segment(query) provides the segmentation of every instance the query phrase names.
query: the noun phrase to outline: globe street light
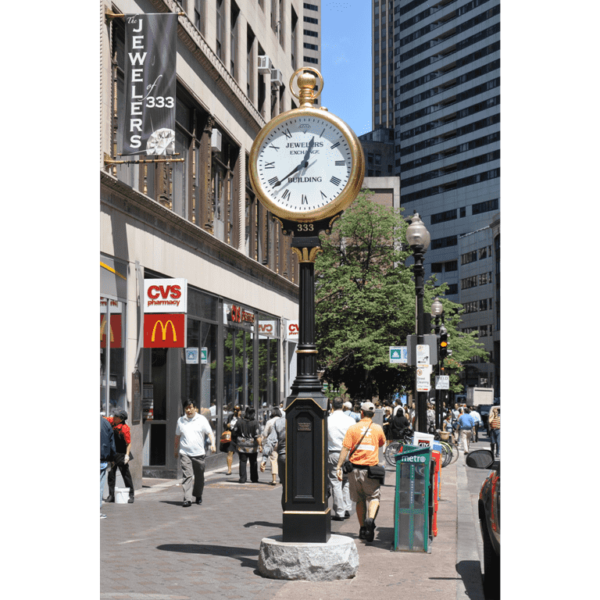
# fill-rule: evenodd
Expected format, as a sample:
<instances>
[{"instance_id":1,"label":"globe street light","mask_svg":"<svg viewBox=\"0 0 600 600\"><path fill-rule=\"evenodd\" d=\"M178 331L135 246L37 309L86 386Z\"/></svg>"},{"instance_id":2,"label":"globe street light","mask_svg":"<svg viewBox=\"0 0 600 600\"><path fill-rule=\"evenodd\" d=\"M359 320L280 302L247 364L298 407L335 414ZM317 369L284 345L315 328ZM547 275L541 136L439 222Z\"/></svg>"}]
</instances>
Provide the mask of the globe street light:
<instances>
[{"instance_id":1,"label":"globe street light","mask_svg":"<svg viewBox=\"0 0 600 600\"><path fill-rule=\"evenodd\" d=\"M420 218L416 210L406 231L407 241L413 252L414 258L414 270L417 311L416 322L417 328L417 344L423 344L424 326L423 301L424 297L424 272L423 261L424 255L430 243L430 235L428 231ZM416 425L419 431L425 432L427 420L426 413L426 400L423 392L417 392L417 421Z\"/></svg>"}]
</instances>

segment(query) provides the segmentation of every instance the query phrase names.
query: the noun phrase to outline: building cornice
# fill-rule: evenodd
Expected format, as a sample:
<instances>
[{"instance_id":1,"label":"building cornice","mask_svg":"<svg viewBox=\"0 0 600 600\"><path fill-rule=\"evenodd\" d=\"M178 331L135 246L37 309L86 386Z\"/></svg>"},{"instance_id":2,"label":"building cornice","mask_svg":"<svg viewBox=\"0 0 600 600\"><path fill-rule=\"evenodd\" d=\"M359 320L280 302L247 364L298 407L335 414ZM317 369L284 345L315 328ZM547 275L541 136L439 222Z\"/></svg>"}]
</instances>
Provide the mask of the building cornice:
<instances>
[{"instance_id":1,"label":"building cornice","mask_svg":"<svg viewBox=\"0 0 600 600\"><path fill-rule=\"evenodd\" d=\"M291 300L297 302L299 291L298 286L226 243L219 240L193 223L175 213L149 197L125 184L110 174L100 171L101 189L101 205L120 212L142 223L159 231L161 235L170 237L179 244L185 244L194 253L204 258L217 262L230 271L252 280L283 294Z\"/></svg>"},{"instance_id":2,"label":"building cornice","mask_svg":"<svg viewBox=\"0 0 600 600\"><path fill-rule=\"evenodd\" d=\"M178 37L190 51L214 81L219 89L228 97L257 133L265 126L266 122L260 113L242 90L234 78L204 39L187 15L178 17ZM181 6L173 0L148 0L160 12L173 12L177 13L181 11Z\"/></svg>"}]
</instances>

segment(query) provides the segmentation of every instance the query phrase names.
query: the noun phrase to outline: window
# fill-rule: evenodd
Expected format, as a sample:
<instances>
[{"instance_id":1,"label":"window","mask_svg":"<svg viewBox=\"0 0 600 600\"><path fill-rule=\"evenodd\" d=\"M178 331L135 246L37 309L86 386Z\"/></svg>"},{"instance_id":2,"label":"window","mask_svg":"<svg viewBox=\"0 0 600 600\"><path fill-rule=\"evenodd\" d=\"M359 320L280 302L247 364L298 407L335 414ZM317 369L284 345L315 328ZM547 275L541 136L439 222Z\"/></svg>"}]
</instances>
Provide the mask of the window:
<instances>
[{"instance_id":1,"label":"window","mask_svg":"<svg viewBox=\"0 0 600 600\"><path fill-rule=\"evenodd\" d=\"M443 248L457 245L457 237L455 234L454 236L450 236L433 240L432 241L432 250L439 249Z\"/></svg>"},{"instance_id":2,"label":"window","mask_svg":"<svg viewBox=\"0 0 600 600\"><path fill-rule=\"evenodd\" d=\"M308 43L304 43L304 48L310 49L311 50L318 51L318 45Z\"/></svg>"},{"instance_id":3,"label":"window","mask_svg":"<svg viewBox=\"0 0 600 600\"><path fill-rule=\"evenodd\" d=\"M460 216L461 218L466 217L466 207L461 207L460 210Z\"/></svg>"},{"instance_id":4,"label":"window","mask_svg":"<svg viewBox=\"0 0 600 600\"><path fill-rule=\"evenodd\" d=\"M231 9L230 40L230 73L239 80L239 74L236 75L235 67L235 63L237 52L237 38L238 34L237 29L237 24L238 16L240 11L234 2L232 1L231 5Z\"/></svg>"},{"instance_id":5,"label":"window","mask_svg":"<svg viewBox=\"0 0 600 600\"><path fill-rule=\"evenodd\" d=\"M223 0L217 0L216 3L216 53L219 59L223 60L222 51L222 47L224 35L223 6Z\"/></svg>"},{"instance_id":6,"label":"window","mask_svg":"<svg viewBox=\"0 0 600 600\"><path fill-rule=\"evenodd\" d=\"M432 225L453 220L457 218L457 213L456 209L454 209L431 215L431 223Z\"/></svg>"},{"instance_id":7,"label":"window","mask_svg":"<svg viewBox=\"0 0 600 600\"><path fill-rule=\"evenodd\" d=\"M489 272L488 273L484 273L479 275L479 285L485 285L492 282L492 274L493 273Z\"/></svg>"},{"instance_id":8,"label":"window","mask_svg":"<svg viewBox=\"0 0 600 600\"><path fill-rule=\"evenodd\" d=\"M462 279L461 280L461 289L463 290L472 288L477 286L477 275L469 277Z\"/></svg>"},{"instance_id":9,"label":"window","mask_svg":"<svg viewBox=\"0 0 600 600\"><path fill-rule=\"evenodd\" d=\"M305 9L316 11L320 10L319 9L319 7L315 5L307 3L304 3L303 5Z\"/></svg>"},{"instance_id":10,"label":"window","mask_svg":"<svg viewBox=\"0 0 600 600\"><path fill-rule=\"evenodd\" d=\"M478 254L476 250L470 252L462 254L461 257L461 265L471 264L469 263L476 261L477 259Z\"/></svg>"},{"instance_id":11,"label":"window","mask_svg":"<svg viewBox=\"0 0 600 600\"><path fill-rule=\"evenodd\" d=\"M201 16L201 8L202 0L195 0L194 9L194 24L196 28L200 31L201 31L201 23L202 25Z\"/></svg>"},{"instance_id":12,"label":"window","mask_svg":"<svg viewBox=\"0 0 600 600\"><path fill-rule=\"evenodd\" d=\"M458 284L449 284L448 289L448 290L446 293L446 295L450 295L457 294L458 292Z\"/></svg>"},{"instance_id":13,"label":"window","mask_svg":"<svg viewBox=\"0 0 600 600\"><path fill-rule=\"evenodd\" d=\"M292 16L291 39L291 61L292 67L295 71L297 69L296 56L295 54L296 50L296 43L297 27L298 17L292 6Z\"/></svg>"},{"instance_id":14,"label":"window","mask_svg":"<svg viewBox=\"0 0 600 600\"><path fill-rule=\"evenodd\" d=\"M443 263L432 263L431 268L432 273L442 273L443 271Z\"/></svg>"},{"instance_id":15,"label":"window","mask_svg":"<svg viewBox=\"0 0 600 600\"><path fill-rule=\"evenodd\" d=\"M456 260L454 261L450 261L446 263L445 264L445 268L446 272L457 271L458 269L458 264Z\"/></svg>"},{"instance_id":16,"label":"window","mask_svg":"<svg viewBox=\"0 0 600 600\"><path fill-rule=\"evenodd\" d=\"M304 60L306 62L311 63L318 64L318 59L316 58L306 57L305 55Z\"/></svg>"},{"instance_id":17,"label":"window","mask_svg":"<svg viewBox=\"0 0 600 600\"><path fill-rule=\"evenodd\" d=\"M478 305L477 301L473 301L471 302L467 302L463 304L463 308L464 308L466 314L468 314L479 311L478 310Z\"/></svg>"},{"instance_id":18,"label":"window","mask_svg":"<svg viewBox=\"0 0 600 600\"><path fill-rule=\"evenodd\" d=\"M474 215L492 211L494 210L498 210L498 199L495 199L472 205L472 214Z\"/></svg>"},{"instance_id":19,"label":"window","mask_svg":"<svg viewBox=\"0 0 600 600\"><path fill-rule=\"evenodd\" d=\"M313 31L304 29L303 31L304 35L315 37L318 37L318 32Z\"/></svg>"},{"instance_id":20,"label":"window","mask_svg":"<svg viewBox=\"0 0 600 600\"><path fill-rule=\"evenodd\" d=\"M317 24L319 23L318 19L305 16L304 17L304 22L315 24Z\"/></svg>"}]
</instances>

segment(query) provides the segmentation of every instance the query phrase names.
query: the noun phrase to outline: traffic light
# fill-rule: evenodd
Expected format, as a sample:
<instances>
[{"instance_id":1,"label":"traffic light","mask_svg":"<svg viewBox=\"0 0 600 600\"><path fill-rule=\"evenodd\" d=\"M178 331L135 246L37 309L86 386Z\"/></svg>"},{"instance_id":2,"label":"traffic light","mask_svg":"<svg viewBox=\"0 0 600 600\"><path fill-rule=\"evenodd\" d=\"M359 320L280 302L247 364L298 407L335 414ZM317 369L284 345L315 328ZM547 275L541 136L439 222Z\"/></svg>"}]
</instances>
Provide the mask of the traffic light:
<instances>
[{"instance_id":1,"label":"traffic light","mask_svg":"<svg viewBox=\"0 0 600 600\"><path fill-rule=\"evenodd\" d=\"M446 358L448 354L448 334L446 328L442 325L440 329L439 340L439 353L440 359Z\"/></svg>"}]
</instances>

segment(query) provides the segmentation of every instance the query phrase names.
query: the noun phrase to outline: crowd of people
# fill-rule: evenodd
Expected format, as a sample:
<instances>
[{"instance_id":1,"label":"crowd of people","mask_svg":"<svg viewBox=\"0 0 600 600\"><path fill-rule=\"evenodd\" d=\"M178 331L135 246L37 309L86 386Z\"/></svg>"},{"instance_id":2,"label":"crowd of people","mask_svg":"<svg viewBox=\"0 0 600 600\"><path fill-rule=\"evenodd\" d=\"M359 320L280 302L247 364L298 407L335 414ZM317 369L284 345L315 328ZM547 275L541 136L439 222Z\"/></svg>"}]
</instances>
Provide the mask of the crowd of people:
<instances>
[{"instance_id":1,"label":"crowd of people","mask_svg":"<svg viewBox=\"0 0 600 600\"><path fill-rule=\"evenodd\" d=\"M399 402L385 403L383 428L372 422L377 405L368 401L355 406L350 402L335 397L328 418L328 454L327 458L328 494L332 499L332 519L338 521L350 518L354 501L359 525L359 538L369 542L373 540L380 497L380 489L384 476L383 467L379 467L379 448L393 440L402 439L414 430L416 415L414 406L404 406ZM259 471L264 472L269 461L271 468L271 485L285 482L286 432L284 407L273 409L263 426L257 421L255 408L236 405L227 419L220 441L220 450L227 453L227 476L232 475L233 458L236 451L239 458L239 484L247 483L249 465L251 483L259 481L258 453L262 455ZM180 459L182 471L183 507L202 504L206 453L216 451L214 431L207 417L201 414L193 401L187 400L183 406L185 414L178 419L175 434L174 455ZM134 503L134 488L129 466L132 459L130 429L126 422L128 413L119 407L110 418L101 417L101 438L100 503L101 509L105 484L108 479L109 492L106 502L115 502L116 471L120 471L125 485L129 488L129 503ZM455 404L454 408L443 411L442 433L449 435L466 454L472 439L477 443L479 428L487 425L493 454L500 458L500 406L493 407L485 424L477 410ZM427 430L436 431L434 405L427 404Z\"/></svg>"}]
</instances>

